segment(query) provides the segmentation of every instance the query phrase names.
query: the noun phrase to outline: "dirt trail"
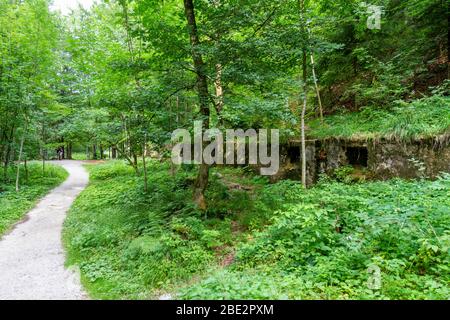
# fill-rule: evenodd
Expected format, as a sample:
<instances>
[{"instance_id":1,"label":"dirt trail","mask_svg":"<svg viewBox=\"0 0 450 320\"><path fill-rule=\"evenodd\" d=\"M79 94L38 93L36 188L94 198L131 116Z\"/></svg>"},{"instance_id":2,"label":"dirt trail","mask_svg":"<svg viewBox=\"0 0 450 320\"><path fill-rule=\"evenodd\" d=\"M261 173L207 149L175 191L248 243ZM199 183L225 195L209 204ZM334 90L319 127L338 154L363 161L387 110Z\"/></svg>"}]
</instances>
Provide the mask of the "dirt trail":
<instances>
[{"instance_id":1,"label":"dirt trail","mask_svg":"<svg viewBox=\"0 0 450 320\"><path fill-rule=\"evenodd\" d=\"M39 202L37 206L8 234L3 237L0 242L0 300L36 299L40 300L55 299L62 300L83 299L87 298L80 284L77 273L66 269L64 265L65 257L61 239L62 226L68 210L77 196L86 186L89 180L88 174L80 161L58 161L53 163L62 165L69 173L68 179Z\"/></svg>"}]
</instances>

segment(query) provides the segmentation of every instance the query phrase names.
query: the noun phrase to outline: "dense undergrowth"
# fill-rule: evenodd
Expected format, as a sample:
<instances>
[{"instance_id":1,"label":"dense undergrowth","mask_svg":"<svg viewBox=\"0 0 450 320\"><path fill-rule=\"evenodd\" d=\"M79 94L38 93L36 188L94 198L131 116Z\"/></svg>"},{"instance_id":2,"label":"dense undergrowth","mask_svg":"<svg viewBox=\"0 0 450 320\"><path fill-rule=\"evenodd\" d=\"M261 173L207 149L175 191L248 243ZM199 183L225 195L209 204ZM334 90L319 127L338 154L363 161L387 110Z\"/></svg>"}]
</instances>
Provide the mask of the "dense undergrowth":
<instances>
[{"instance_id":1,"label":"dense undergrowth","mask_svg":"<svg viewBox=\"0 0 450 320\"><path fill-rule=\"evenodd\" d=\"M38 163L30 163L28 166L28 180L26 177L25 169L23 166L21 170L22 173L20 181L20 191L16 193L15 186L15 168L9 168L8 173L8 182L0 181L0 236L6 231L15 223L21 219L25 213L29 211L35 204L37 200L44 196L49 190L61 183L67 178L67 173L61 166L46 165L45 176L42 172L42 165Z\"/></svg>"},{"instance_id":2,"label":"dense undergrowth","mask_svg":"<svg viewBox=\"0 0 450 320\"><path fill-rule=\"evenodd\" d=\"M120 161L113 161L100 166L89 166L91 183L75 202L65 225L65 243L69 253L69 264L79 264L84 284L94 298L151 298L161 290L169 290L178 283L210 269L222 260L226 259L232 247L241 241L241 229L265 220L256 215L253 217L246 212L252 211L253 202L248 194L241 190L229 191L225 185L219 183L219 175L213 175L208 197L211 205L205 217L205 213L197 211L191 200L192 196L191 185L196 173L188 168L180 171L173 177L169 174L170 169L168 165L155 162L149 163L149 193L144 193L143 177L136 177L133 170ZM264 183L264 179L252 176L247 179L238 178L256 188ZM234 177L230 174L226 174L232 184Z\"/></svg>"},{"instance_id":3,"label":"dense undergrowth","mask_svg":"<svg viewBox=\"0 0 450 320\"><path fill-rule=\"evenodd\" d=\"M425 98L408 103L404 102L399 102L389 109L384 109L367 107L358 112L348 112L326 117L323 125L319 120L315 120L310 123L311 130L308 135L317 138L342 138L360 140L381 139L381 138L403 140L428 138L450 133L450 97L436 95Z\"/></svg>"},{"instance_id":4,"label":"dense undergrowth","mask_svg":"<svg viewBox=\"0 0 450 320\"><path fill-rule=\"evenodd\" d=\"M133 170L121 162L111 162L90 167L91 184L75 202L65 226L65 243L69 253L68 265L77 264L81 270L83 282L93 298L156 298L167 291L180 298L193 299L261 299L345 299L360 298L419 299L445 299L449 297L450 175L443 175L439 180L410 182L399 180L358 184L343 184L325 179L314 188L304 191L297 182L286 181L270 185L264 178L254 177L241 169L215 169L208 196L210 206L206 215L196 210L191 201L191 184L195 171L185 168L172 177L168 165L155 162L150 163L150 181L148 194L143 193L143 179L133 174Z\"/></svg>"},{"instance_id":5,"label":"dense undergrowth","mask_svg":"<svg viewBox=\"0 0 450 320\"><path fill-rule=\"evenodd\" d=\"M254 233L251 241L239 247L235 264L229 269L216 273L199 283L182 290L182 298L224 299L388 299L447 299L450 294L449 250L450 242L450 178L448 174L436 181L409 182L398 180L349 185L333 182L323 182L305 193L297 183L283 182L267 188L273 188L283 195L284 203L273 215L270 226L261 232Z\"/></svg>"}]
</instances>

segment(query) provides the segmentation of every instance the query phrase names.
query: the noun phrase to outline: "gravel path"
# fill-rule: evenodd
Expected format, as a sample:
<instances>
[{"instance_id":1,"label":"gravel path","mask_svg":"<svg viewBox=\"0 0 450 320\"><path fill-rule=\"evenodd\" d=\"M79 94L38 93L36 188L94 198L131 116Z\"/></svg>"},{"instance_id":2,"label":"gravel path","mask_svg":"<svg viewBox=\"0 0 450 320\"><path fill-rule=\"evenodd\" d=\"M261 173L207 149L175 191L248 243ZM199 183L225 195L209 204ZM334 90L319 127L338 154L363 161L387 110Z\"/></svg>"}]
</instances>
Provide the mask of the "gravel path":
<instances>
[{"instance_id":1,"label":"gravel path","mask_svg":"<svg viewBox=\"0 0 450 320\"><path fill-rule=\"evenodd\" d=\"M66 213L77 196L86 186L88 182L88 174L82 166L82 162L76 161L59 161L53 163L62 165L70 174L66 181L41 200L37 206L29 212L25 219L0 241L0 300L54 300L71 300L87 298L79 282L79 277L77 272L65 269L64 265L65 257L61 239L61 232Z\"/></svg>"}]
</instances>

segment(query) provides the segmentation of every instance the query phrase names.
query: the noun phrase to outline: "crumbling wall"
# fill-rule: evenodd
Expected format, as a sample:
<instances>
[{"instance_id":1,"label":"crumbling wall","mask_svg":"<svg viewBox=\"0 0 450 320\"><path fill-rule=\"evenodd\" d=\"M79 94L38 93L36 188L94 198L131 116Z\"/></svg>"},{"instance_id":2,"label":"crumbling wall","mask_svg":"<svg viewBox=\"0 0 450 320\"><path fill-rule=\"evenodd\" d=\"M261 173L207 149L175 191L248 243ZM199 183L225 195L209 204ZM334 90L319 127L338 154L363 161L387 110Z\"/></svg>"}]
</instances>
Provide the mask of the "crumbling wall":
<instances>
[{"instance_id":1,"label":"crumbling wall","mask_svg":"<svg viewBox=\"0 0 450 320\"><path fill-rule=\"evenodd\" d=\"M307 178L307 184L312 185L316 182L320 174L332 175L335 170L341 167L350 165L358 169L358 173L362 173L366 178L384 180L396 177L408 179L424 177L434 178L442 172L450 172L450 146L448 140L436 144L434 139L406 142L398 142L385 140L368 142L351 141L342 139L328 139L326 140L308 140L306 144ZM273 182L284 179L301 180L301 141L291 141L280 145L280 167L278 173L268 178ZM254 169L259 171L262 165L250 165Z\"/></svg>"},{"instance_id":2,"label":"crumbling wall","mask_svg":"<svg viewBox=\"0 0 450 320\"><path fill-rule=\"evenodd\" d=\"M313 184L321 173L331 174L340 167L351 165L367 173L367 178L384 180L396 177L408 179L425 177L434 178L442 172L450 172L450 147L449 142L439 143L432 139L408 142L398 142L385 140L368 142L362 142L339 139L326 139L328 140L307 141L307 185ZM273 182L283 179L301 180L301 158L296 152L292 152L292 148L301 148L301 144L297 141L280 147L280 172L272 178Z\"/></svg>"},{"instance_id":3,"label":"crumbling wall","mask_svg":"<svg viewBox=\"0 0 450 320\"><path fill-rule=\"evenodd\" d=\"M290 141L289 143L280 145L280 168L278 173L270 178L272 182L278 181L284 179L301 180L301 141ZM317 179L317 170L316 140L306 141L306 156L307 170L306 179L307 185L311 185L315 183Z\"/></svg>"},{"instance_id":4,"label":"crumbling wall","mask_svg":"<svg viewBox=\"0 0 450 320\"><path fill-rule=\"evenodd\" d=\"M374 178L385 180L394 177L399 177L408 179L421 177L434 178L442 172L450 172L450 147L448 144L444 145L437 145L431 140L422 140L409 143L391 142L382 142L373 144L369 153L369 169L373 174Z\"/></svg>"},{"instance_id":5,"label":"crumbling wall","mask_svg":"<svg viewBox=\"0 0 450 320\"><path fill-rule=\"evenodd\" d=\"M332 174L335 169L352 164L352 160L354 166L365 167L368 165L368 148L367 143L353 142L342 140L330 139L317 142L317 157L318 173ZM359 156L350 158L349 150L361 153L361 157L365 157L367 159L359 159ZM364 155L363 153L362 150L366 150Z\"/></svg>"}]
</instances>

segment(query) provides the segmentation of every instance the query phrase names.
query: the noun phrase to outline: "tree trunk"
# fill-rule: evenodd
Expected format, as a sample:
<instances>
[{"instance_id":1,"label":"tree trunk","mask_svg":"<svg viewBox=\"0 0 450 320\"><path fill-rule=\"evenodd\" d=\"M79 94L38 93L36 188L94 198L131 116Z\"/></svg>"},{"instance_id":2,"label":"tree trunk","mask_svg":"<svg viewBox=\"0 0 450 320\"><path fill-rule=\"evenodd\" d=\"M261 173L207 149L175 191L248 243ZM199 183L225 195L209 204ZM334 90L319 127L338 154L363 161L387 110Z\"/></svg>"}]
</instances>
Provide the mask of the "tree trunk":
<instances>
[{"instance_id":1,"label":"tree trunk","mask_svg":"<svg viewBox=\"0 0 450 320\"><path fill-rule=\"evenodd\" d=\"M137 166L128 155L127 152L122 149L122 150L116 145L115 144L115 148L118 152L120 154L124 157L133 168L138 175L139 171L139 170Z\"/></svg>"},{"instance_id":2,"label":"tree trunk","mask_svg":"<svg viewBox=\"0 0 450 320\"><path fill-rule=\"evenodd\" d=\"M117 157L117 148L113 146L112 148L111 146L111 149L112 159L116 159Z\"/></svg>"},{"instance_id":3,"label":"tree trunk","mask_svg":"<svg viewBox=\"0 0 450 320\"><path fill-rule=\"evenodd\" d=\"M27 157L25 156L24 162L25 176L25 180L28 185L29 177L29 173L27 163Z\"/></svg>"},{"instance_id":4,"label":"tree trunk","mask_svg":"<svg viewBox=\"0 0 450 320\"><path fill-rule=\"evenodd\" d=\"M148 191L148 175L146 163L146 154L145 149L146 151L147 137L147 133L145 133L144 138L143 150L142 157L143 162L144 180L144 190L146 194Z\"/></svg>"},{"instance_id":5,"label":"tree trunk","mask_svg":"<svg viewBox=\"0 0 450 320\"><path fill-rule=\"evenodd\" d=\"M305 5L304 0L300 0L301 19L303 38L302 63L302 67L303 73L302 77L303 83L303 103L301 115L301 148L302 164L301 169L302 177L301 176L303 188L307 188L306 179L306 145L305 122L305 117L307 105L307 55L306 36L305 29L306 31L305 9Z\"/></svg>"},{"instance_id":6,"label":"tree trunk","mask_svg":"<svg viewBox=\"0 0 450 320\"><path fill-rule=\"evenodd\" d=\"M134 151L132 154L133 158L134 165L137 169L138 165L138 157L136 153Z\"/></svg>"},{"instance_id":7,"label":"tree trunk","mask_svg":"<svg viewBox=\"0 0 450 320\"><path fill-rule=\"evenodd\" d=\"M180 120L179 109L180 111L180 100L178 95L176 98L176 115L175 119L176 123L176 127L177 129L179 128Z\"/></svg>"},{"instance_id":8,"label":"tree trunk","mask_svg":"<svg viewBox=\"0 0 450 320\"><path fill-rule=\"evenodd\" d=\"M68 143L67 144L67 151L66 158L70 160L72 160L72 143L70 142Z\"/></svg>"},{"instance_id":9,"label":"tree trunk","mask_svg":"<svg viewBox=\"0 0 450 320\"><path fill-rule=\"evenodd\" d=\"M306 89L306 84L305 87L303 100L303 104L301 116L301 142L302 162L302 169L301 167L302 175L302 184L305 189L307 187L306 180L306 148L305 127L305 116L307 104Z\"/></svg>"},{"instance_id":10,"label":"tree trunk","mask_svg":"<svg viewBox=\"0 0 450 320\"><path fill-rule=\"evenodd\" d=\"M200 112L203 121L204 127L209 128L209 122L210 111L209 106L209 97L208 86L204 61L199 49L200 43L196 22L193 0L184 0L185 15L187 20L188 27L192 51L192 57L196 73L197 73L197 88L200 105ZM209 166L202 161L197 178L194 184L194 200L201 210L206 210L206 201L204 195L204 193L208 185L209 177Z\"/></svg>"},{"instance_id":11,"label":"tree trunk","mask_svg":"<svg viewBox=\"0 0 450 320\"><path fill-rule=\"evenodd\" d=\"M221 123L222 125L222 119L221 115L224 104L224 94L222 82L222 76L223 68L221 64L216 64L215 68L216 70L216 76L214 84L215 85L215 89L216 101L215 100L216 106L216 110L220 125Z\"/></svg>"},{"instance_id":12,"label":"tree trunk","mask_svg":"<svg viewBox=\"0 0 450 320\"><path fill-rule=\"evenodd\" d=\"M7 144L4 159L4 180L6 183L9 179L8 178L8 168L11 155L11 151L12 147L13 139L15 132L15 127L14 124L11 128L10 135L7 140Z\"/></svg>"},{"instance_id":13,"label":"tree trunk","mask_svg":"<svg viewBox=\"0 0 450 320\"><path fill-rule=\"evenodd\" d=\"M323 123L323 111L321 97L315 70L315 66L314 59L312 51L310 55L311 61L312 72L315 88L318 100L320 117L321 122Z\"/></svg>"},{"instance_id":14,"label":"tree trunk","mask_svg":"<svg viewBox=\"0 0 450 320\"><path fill-rule=\"evenodd\" d=\"M42 175L45 176L45 172L46 158L44 153L43 152L42 165Z\"/></svg>"},{"instance_id":15,"label":"tree trunk","mask_svg":"<svg viewBox=\"0 0 450 320\"><path fill-rule=\"evenodd\" d=\"M46 142L45 125L45 121L43 121L42 124L42 145L41 149L42 163L42 175L45 176L45 170L46 152Z\"/></svg>"},{"instance_id":16,"label":"tree trunk","mask_svg":"<svg viewBox=\"0 0 450 320\"><path fill-rule=\"evenodd\" d=\"M20 143L20 148L19 152L17 169L16 180L16 192L20 191L19 190L19 186L20 170L21 161L23 152L23 148L27 132L28 123L26 121L25 125L25 129Z\"/></svg>"}]
</instances>

